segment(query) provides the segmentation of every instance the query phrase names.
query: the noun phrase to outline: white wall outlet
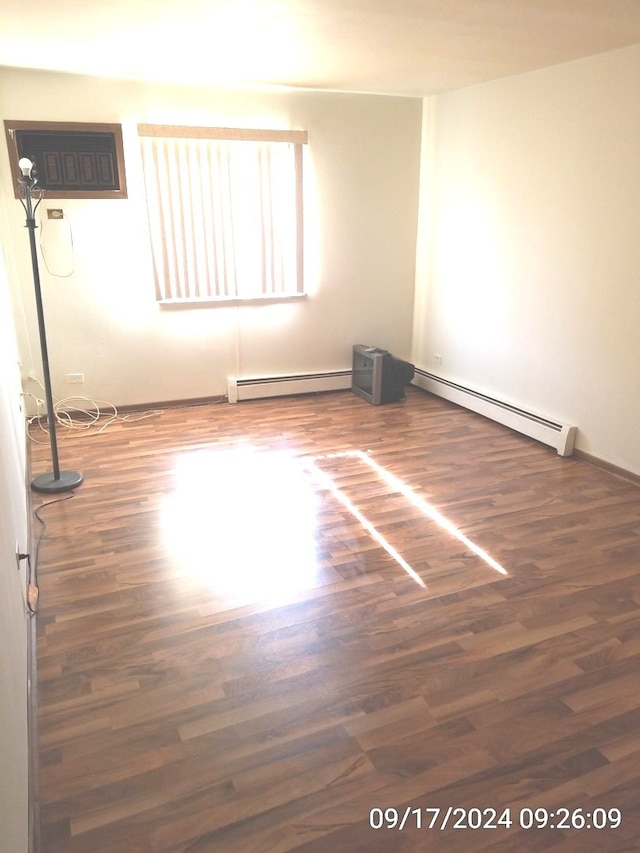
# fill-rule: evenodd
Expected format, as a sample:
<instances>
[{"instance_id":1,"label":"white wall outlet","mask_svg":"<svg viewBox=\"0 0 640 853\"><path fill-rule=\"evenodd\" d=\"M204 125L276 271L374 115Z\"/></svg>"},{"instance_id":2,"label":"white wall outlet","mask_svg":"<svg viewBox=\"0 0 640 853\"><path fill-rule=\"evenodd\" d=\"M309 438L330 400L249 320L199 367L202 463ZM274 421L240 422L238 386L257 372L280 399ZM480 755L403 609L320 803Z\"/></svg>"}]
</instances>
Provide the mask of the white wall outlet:
<instances>
[{"instance_id":1,"label":"white wall outlet","mask_svg":"<svg viewBox=\"0 0 640 853\"><path fill-rule=\"evenodd\" d=\"M66 379L68 383L75 384L81 384L85 381L83 373L79 372L77 373L72 373L66 374Z\"/></svg>"},{"instance_id":2,"label":"white wall outlet","mask_svg":"<svg viewBox=\"0 0 640 853\"><path fill-rule=\"evenodd\" d=\"M435 364L437 365L441 365L442 363L442 356L439 354L434 353L433 358Z\"/></svg>"}]
</instances>

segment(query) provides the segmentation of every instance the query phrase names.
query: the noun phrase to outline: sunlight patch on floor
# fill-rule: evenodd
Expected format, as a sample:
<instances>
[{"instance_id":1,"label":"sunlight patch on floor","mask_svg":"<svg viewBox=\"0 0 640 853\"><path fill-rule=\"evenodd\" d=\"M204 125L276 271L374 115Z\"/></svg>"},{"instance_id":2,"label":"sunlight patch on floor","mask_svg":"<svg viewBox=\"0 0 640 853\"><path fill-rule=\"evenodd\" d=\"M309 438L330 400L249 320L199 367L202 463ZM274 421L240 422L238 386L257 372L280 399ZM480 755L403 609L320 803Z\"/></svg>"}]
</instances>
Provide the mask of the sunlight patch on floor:
<instances>
[{"instance_id":1,"label":"sunlight patch on floor","mask_svg":"<svg viewBox=\"0 0 640 853\"><path fill-rule=\"evenodd\" d=\"M509 574L504 567L464 534L448 519L444 516L431 504L415 493L408 485L381 466L369 455L357 450L354 454L377 472L379 476L395 490L402 494L411 504L467 548L483 560L486 564L499 573L505 575Z\"/></svg>"},{"instance_id":2,"label":"sunlight patch on floor","mask_svg":"<svg viewBox=\"0 0 640 853\"><path fill-rule=\"evenodd\" d=\"M162 522L167 543L178 564L190 574L204 578L215 593L231 600L254 601L265 598L280 599L297 590L313 587L316 583L318 566L316 541L318 498L304 470L295 457L285 452L267 452L248 446L225 451L201 451L184 455L180 460L175 476L175 491L166 499Z\"/></svg>"},{"instance_id":3,"label":"sunlight patch on floor","mask_svg":"<svg viewBox=\"0 0 640 853\"><path fill-rule=\"evenodd\" d=\"M265 600L285 600L296 592L317 586L326 575L318 549L317 533L321 499L318 490L326 491L341 504L414 582L425 589L428 584L337 484L334 477L320 467L323 460L353 459L368 466L390 491L399 494L425 517L433 522L500 574L508 574L502 566L406 484L374 460L370 453L357 450L323 455L299 457L285 451L265 451L246 444L227 450L200 450L184 454L176 466L174 491L166 497L161 520L167 545L177 569L195 579L204 580L216 596L234 604Z\"/></svg>"},{"instance_id":4,"label":"sunlight patch on floor","mask_svg":"<svg viewBox=\"0 0 640 853\"><path fill-rule=\"evenodd\" d=\"M426 588L425 582L401 555L379 531L336 485L333 478L314 464L316 460L328 457L313 457L307 459L309 469L321 487L329 491L353 516L362 526L384 549L411 578L421 587Z\"/></svg>"}]
</instances>

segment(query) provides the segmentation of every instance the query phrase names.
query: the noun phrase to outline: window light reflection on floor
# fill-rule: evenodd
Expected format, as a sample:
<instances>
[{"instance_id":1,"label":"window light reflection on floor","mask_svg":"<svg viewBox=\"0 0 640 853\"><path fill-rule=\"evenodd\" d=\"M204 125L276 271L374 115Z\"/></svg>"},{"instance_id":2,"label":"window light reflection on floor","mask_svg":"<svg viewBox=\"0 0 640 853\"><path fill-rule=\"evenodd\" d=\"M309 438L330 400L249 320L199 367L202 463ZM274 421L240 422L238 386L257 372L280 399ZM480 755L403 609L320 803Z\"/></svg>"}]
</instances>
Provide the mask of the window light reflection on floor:
<instances>
[{"instance_id":1,"label":"window light reflection on floor","mask_svg":"<svg viewBox=\"0 0 640 853\"><path fill-rule=\"evenodd\" d=\"M247 445L227 450L197 451L181 456L175 475L175 490L165 501L162 521L167 544L176 564L189 575L205 581L216 595L235 605L267 599L280 599L298 590L313 587L317 581L318 567L316 540L318 497L306 473L294 456L284 452L267 452Z\"/></svg>"},{"instance_id":2,"label":"window light reflection on floor","mask_svg":"<svg viewBox=\"0 0 640 853\"><path fill-rule=\"evenodd\" d=\"M400 494L424 515L500 574L508 574L502 566L406 484L374 460L370 454L359 450L315 456L298 457L285 451L269 451L246 445L224 450L200 450L185 454L179 461L175 476L175 489L165 502L162 520L167 545L181 571L206 581L215 594L233 606L267 599L282 600L299 590L308 589L322 582L317 542L319 501L318 488L326 491L342 504L370 535L420 587L426 588L426 583L404 558L337 485L333 477L321 468L322 459L355 459L367 465L394 492Z\"/></svg>"},{"instance_id":3,"label":"window light reflection on floor","mask_svg":"<svg viewBox=\"0 0 640 853\"><path fill-rule=\"evenodd\" d=\"M314 461L330 458L356 458L368 465L392 490L400 494L425 516L433 521L468 549L479 557L490 567L501 574L508 575L507 571L483 549L478 546L457 528L431 504L419 496L404 482L375 461L370 454L359 450L312 457ZM412 569L410 574L415 574Z\"/></svg>"},{"instance_id":4,"label":"window light reflection on floor","mask_svg":"<svg viewBox=\"0 0 640 853\"><path fill-rule=\"evenodd\" d=\"M313 463L318 459L328 457L314 457L307 462L311 471L321 486L328 490L334 497L342 503L345 507L362 526L387 552L410 577L421 587L426 588L426 584L423 580L399 553L378 530L336 485L332 477ZM341 454L342 457L350 454Z\"/></svg>"}]
</instances>

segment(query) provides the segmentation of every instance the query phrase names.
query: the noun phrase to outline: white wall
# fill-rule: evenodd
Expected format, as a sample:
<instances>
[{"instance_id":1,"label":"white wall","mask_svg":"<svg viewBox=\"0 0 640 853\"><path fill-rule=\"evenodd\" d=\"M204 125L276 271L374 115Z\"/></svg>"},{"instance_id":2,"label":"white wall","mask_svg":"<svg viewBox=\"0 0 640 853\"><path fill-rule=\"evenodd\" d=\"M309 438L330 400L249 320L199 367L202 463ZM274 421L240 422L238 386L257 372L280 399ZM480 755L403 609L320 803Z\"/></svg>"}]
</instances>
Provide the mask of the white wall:
<instances>
[{"instance_id":1,"label":"white wall","mask_svg":"<svg viewBox=\"0 0 640 853\"><path fill-rule=\"evenodd\" d=\"M128 200L45 200L41 207L62 207L73 231L74 274L58 279L41 266L54 392L58 397L79 393L120 405L202 397L226 393L227 376L249 377L348 369L353 342L375 343L408 358L411 340L422 100L277 90L232 91L165 86L0 68L0 112L8 119L119 122L124 128ZM306 279L310 295L303 301L269 306L162 309L154 301L136 123L159 123L307 129L309 133L306 208ZM7 154L0 156L0 177L9 225L5 237L17 271L19 286L14 292L24 375L39 365L28 252L21 207L12 197ZM85 374L85 386L67 384L65 375L76 371ZM44 218L44 239L52 238L51 227Z\"/></svg>"},{"instance_id":2,"label":"white wall","mask_svg":"<svg viewBox=\"0 0 640 853\"><path fill-rule=\"evenodd\" d=\"M425 103L421 210L413 358L420 367L579 428L576 447L613 464L640 474L640 393L640 201L640 47L635 47L432 98ZM434 363L433 353L443 356L440 368Z\"/></svg>"},{"instance_id":3,"label":"white wall","mask_svg":"<svg viewBox=\"0 0 640 853\"><path fill-rule=\"evenodd\" d=\"M28 621L26 603L26 563L22 562L19 572L16 563L16 541L22 552L28 551L26 511L27 504L25 481L25 437L24 422L20 407L20 387L17 351L13 329L4 260L0 252L0 756L0 850L15 853L25 853L28 848L28 741L27 718L27 643Z\"/></svg>"}]
</instances>

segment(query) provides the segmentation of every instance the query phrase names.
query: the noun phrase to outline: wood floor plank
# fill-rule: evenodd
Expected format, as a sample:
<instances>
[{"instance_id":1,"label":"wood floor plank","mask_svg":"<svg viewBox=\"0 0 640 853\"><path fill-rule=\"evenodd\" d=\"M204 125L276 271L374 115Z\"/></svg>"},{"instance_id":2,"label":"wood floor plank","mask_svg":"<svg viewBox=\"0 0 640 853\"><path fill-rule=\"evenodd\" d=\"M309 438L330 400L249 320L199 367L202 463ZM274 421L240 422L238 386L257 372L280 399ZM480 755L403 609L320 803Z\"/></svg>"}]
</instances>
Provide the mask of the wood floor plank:
<instances>
[{"instance_id":1,"label":"wood floor plank","mask_svg":"<svg viewBox=\"0 0 640 853\"><path fill-rule=\"evenodd\" d=\"M418 389L408 388L407 400L374 408L349 392L170 409L143 420L113 422L108 428L61 436L61 458L86 478L71 498L35 500L46 523L39 549L38 667L41 853L161 853L165 851L385 851L626 851L640 845L640 491L636 484L549 449ZM622 810L619 828L521 828L528 809ZM510 810L512 825L486 829L428 829L426 817L449 808ZM403 829L371 826L371 809L393 809L408 818ZM33 470L46 466L48 446L31 446Z\"/></svg>"}]
</instances>

